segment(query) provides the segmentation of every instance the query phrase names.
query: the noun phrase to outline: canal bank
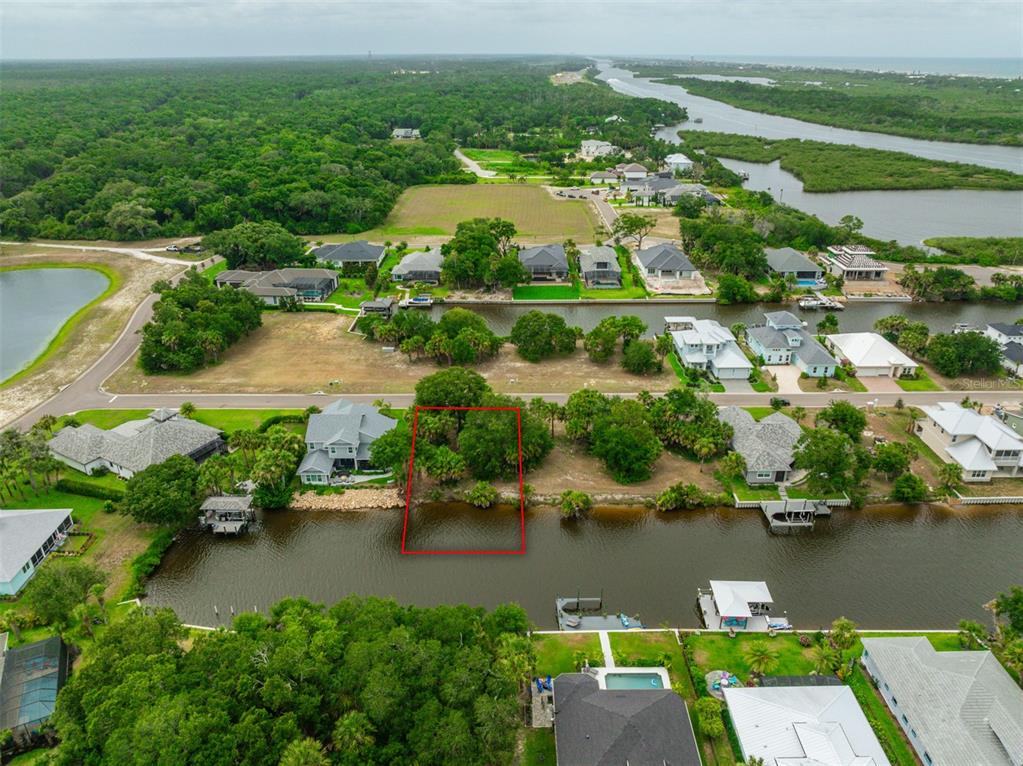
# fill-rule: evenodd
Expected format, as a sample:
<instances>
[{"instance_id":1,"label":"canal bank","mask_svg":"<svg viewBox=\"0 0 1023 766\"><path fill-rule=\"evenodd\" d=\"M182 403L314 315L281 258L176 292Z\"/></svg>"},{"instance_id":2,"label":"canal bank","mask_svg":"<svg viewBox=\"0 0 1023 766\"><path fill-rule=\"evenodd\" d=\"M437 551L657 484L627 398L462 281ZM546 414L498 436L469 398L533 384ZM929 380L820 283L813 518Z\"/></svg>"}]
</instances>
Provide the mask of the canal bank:
<instances>
[{"instance_id":1,"label":"canal bank","mask_svg":"<svg viewBox=\"0 0 1023 766\"><path fill-rule=\"evenodd\" d=\"M185 622L203 625L228 624L231 606L237 611L265 610L282 598L299 595L329 604L351 593L383 596L422 606L460 602L491 607L510 600L521 604L541 629L555 627L554 598L558 593L603 592L608 609L637 612L643 623L699 627L693 594L710 579L765 579L797 628L815 629L842 614L873 628L930 628L954 624L961 618L987 619L981 605L1020 577L1023 508L952 509L927 504L836 511L807 534L771 536L760 512L726 508L673 513L601 508L580 521L562 521L556 512L526 509L526 554L509 556L403 556L400 552L404 510L368 513L290 512L261 514L257 531L239 539L219 539L189 530L180 536L148 583L147 606L172 606ZM415 544L425 547L458 546L486 547L518 533L518 509L470 513L454 508L411 519Z\"/></svg>"}]
</instances>

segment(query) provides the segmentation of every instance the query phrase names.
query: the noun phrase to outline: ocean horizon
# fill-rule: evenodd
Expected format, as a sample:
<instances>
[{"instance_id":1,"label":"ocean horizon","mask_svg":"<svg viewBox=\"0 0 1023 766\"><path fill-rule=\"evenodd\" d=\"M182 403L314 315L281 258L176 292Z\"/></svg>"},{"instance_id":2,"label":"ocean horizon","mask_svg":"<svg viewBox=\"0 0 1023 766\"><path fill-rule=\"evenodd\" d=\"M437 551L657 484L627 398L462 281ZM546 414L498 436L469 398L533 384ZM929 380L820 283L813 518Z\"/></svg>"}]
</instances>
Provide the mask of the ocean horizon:
<instances>
[{"instance_id":1,"label":"ocean horizon","mask_svg":"<svg viewBox=\"0 0 1023 766\"><path fill-rule=\"evenodd\" d=\"M681 59L714 62L740 63L871 71L882 71L1006 78L1023 78L1023 58L1001 57L988 58L940 57L821 56L806 55L705 54L677 57Z\"/></svg>"}]
</instances>

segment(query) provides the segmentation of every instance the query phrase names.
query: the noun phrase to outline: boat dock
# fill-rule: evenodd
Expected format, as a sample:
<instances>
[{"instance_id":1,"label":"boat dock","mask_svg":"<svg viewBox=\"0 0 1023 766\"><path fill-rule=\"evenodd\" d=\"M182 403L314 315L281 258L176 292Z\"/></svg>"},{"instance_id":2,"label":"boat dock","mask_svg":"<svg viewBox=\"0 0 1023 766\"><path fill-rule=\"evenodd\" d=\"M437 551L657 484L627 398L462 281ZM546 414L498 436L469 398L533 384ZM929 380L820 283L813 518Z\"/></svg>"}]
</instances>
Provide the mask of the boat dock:
<instances>
[{"instance_id":1,"label":"boat dock","mask_svg":"<svg viewBox=\"0 0 1023 766\"><path fill-rule=\"evenodd\" d=\"M773 599L765 582L759 581L721 581L711 580L709 592L698 587L697 596L698 610L705 628L715 630L727 629L731 632L772 632L776 630L786 630L791 628L785 611L782 618L772 617Z\"/></svg>"},{"instance_id":2,"label":"boat dock","mask_svg":"<svg viewBox=\"0 0 1023 766\"><path fill-rule=\"evenodd\" d=\"M797 304L802 310L816 310L821 309L831 311L841 311L845 309L845 305L839 301L831 297L819 294L804 296L798 299Z\"/></svg>"},{"instance_id":3,"label":"boat dock","mask_svg":"<svg viewBox=\"0 0 1023 766\"><path fill-rule=\"evenodd\" d=\"M761 501L760 506L770 526L770 531L774 533L784 533L806 529L812 529L818 517L830 517L831 511L826 502L821 500L789 499L774 501Z\"/></svg>"},{"instance_id":4,"label":"boat dock","mask_svg":"<svg viewBox=\"0 0 1023 766\"><path fill-rule=\"evenodd\" d=\"M556 597L556 608L558 624L561 630L587 630L620 631L645 627L638 620L621 613L610 615L604 611L603 596L598 597Z\"/></svg>"},{"instance_id":5,"label":"boat dock","mask_svg":"<svg viewBox=\"0 0 1023 766\"><path fill-rule=\"evenodd\" d=\"M249 525L256 520L255 511L251 508L252 497L247 495L241 496L233 496L225 495L208 497L202 504L199 519L200 528L211 530L214 534L233 535L238 535L247 530Z\"/></svg>"}]
</instances>

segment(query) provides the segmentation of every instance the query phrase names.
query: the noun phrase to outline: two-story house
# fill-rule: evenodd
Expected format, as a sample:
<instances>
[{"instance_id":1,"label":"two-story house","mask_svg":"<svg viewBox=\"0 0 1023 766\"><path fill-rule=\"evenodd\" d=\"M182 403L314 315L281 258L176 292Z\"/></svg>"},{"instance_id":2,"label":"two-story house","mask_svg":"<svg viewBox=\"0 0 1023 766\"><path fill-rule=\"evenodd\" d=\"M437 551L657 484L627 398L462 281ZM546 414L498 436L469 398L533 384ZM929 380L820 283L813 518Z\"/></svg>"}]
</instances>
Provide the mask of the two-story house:
<instances>
[{"instance_id":1,"label":"two-story house","mask_svg":"<svg viewBox=\"0 0 1023 766\"><path fill-rule=\"evenodd\" d=\"M992 323L987 325L984 335L996 341L1002 349L1002 364L1007 370L1018 377L1023 376L1023 325L1000 323Z\"/></svg>"},{"instance_id":2,"label":"two-story house","mask_svg":"<svg viewBox=\"0 0 1023 766\"><path fill-rule=\"evenodd\" d=\"M838 362L814 337L804 329L802 321L788 311L765 313L765 324L749 326L746 330L746 339L751 351L763 360L764 364L771 365L793 364L810 377L829 377L834 375Z\"/></svg>"},{"instance_id":3,"label":"two-story house","mask_svg":"<svg viewBox=\"0 0 1023 766\"><path fill-rule=\"evenodd\" d=\"M943 402L936 405L920 407L926 417L916 423L915 429L918 436L945 461L959 464L962 468L963 480L967 482L986 482L997 476L1019 476L1023 462L1023 438L997 418L984 415L955 403Z\"/></svg>"},{"instance_id":4,"label":"two-story house","mask_svg":"<svg viewBox=\"0 0 1023 766\"><path fill-rule=\"evenodd\" d=\"M323 408L322 412L310 415L305 436L307 452L298 469L298 474L303 484L328 484L336 471L345 469L361 470L371 466L370 446L380 436L395 427L397 421L383 415L374 407L340 399Z\"/></svg>"},{"instance_id":5,"label":"two-story house","mask_svg":"<svg viewBox=\"0 0 1023 766\"><path fill-rule=\"evenodd\" d=\"M884 280L889 269L886 265L875 259L876 253L867 247L860 245L845 245L841 246L829 246L827 260L831 273L842 278L846 281L877 281Z\"/></svg>"},{"instance_id":6,"label":"two-story house","mask_svg":"<svg viewBox=\"0 0 1023 766\"><path fill-rule=\"evenodd\" d=\"M689 316L665 317L665 330L671 335L676 354L681 363L688 368L706 370L719 379L747 379L754 367L743 353L731 332L714 320L700 319Z\"/></svg>"}]
</instances>

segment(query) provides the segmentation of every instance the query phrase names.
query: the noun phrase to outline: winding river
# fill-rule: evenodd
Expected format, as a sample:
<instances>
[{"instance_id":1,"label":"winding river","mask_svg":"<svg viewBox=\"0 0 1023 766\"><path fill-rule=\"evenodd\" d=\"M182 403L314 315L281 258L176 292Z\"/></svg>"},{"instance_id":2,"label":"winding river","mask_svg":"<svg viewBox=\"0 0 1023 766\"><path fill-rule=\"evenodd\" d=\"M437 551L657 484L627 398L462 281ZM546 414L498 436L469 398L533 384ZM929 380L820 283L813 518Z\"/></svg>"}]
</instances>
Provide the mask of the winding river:
<instances>
[{"instance_id":1,"label":"winding river","mask_svg":"<svg viewBox=\"0 0 1023 766\"><path fill-rule=\"evenodd\" d=\"M0 271L0 381L5 380L27 366L44 350L66 321L82 307L104 292L109 282L106 276L92 269L70 268L36 268Z\"/></svg>"}]
</instances>

